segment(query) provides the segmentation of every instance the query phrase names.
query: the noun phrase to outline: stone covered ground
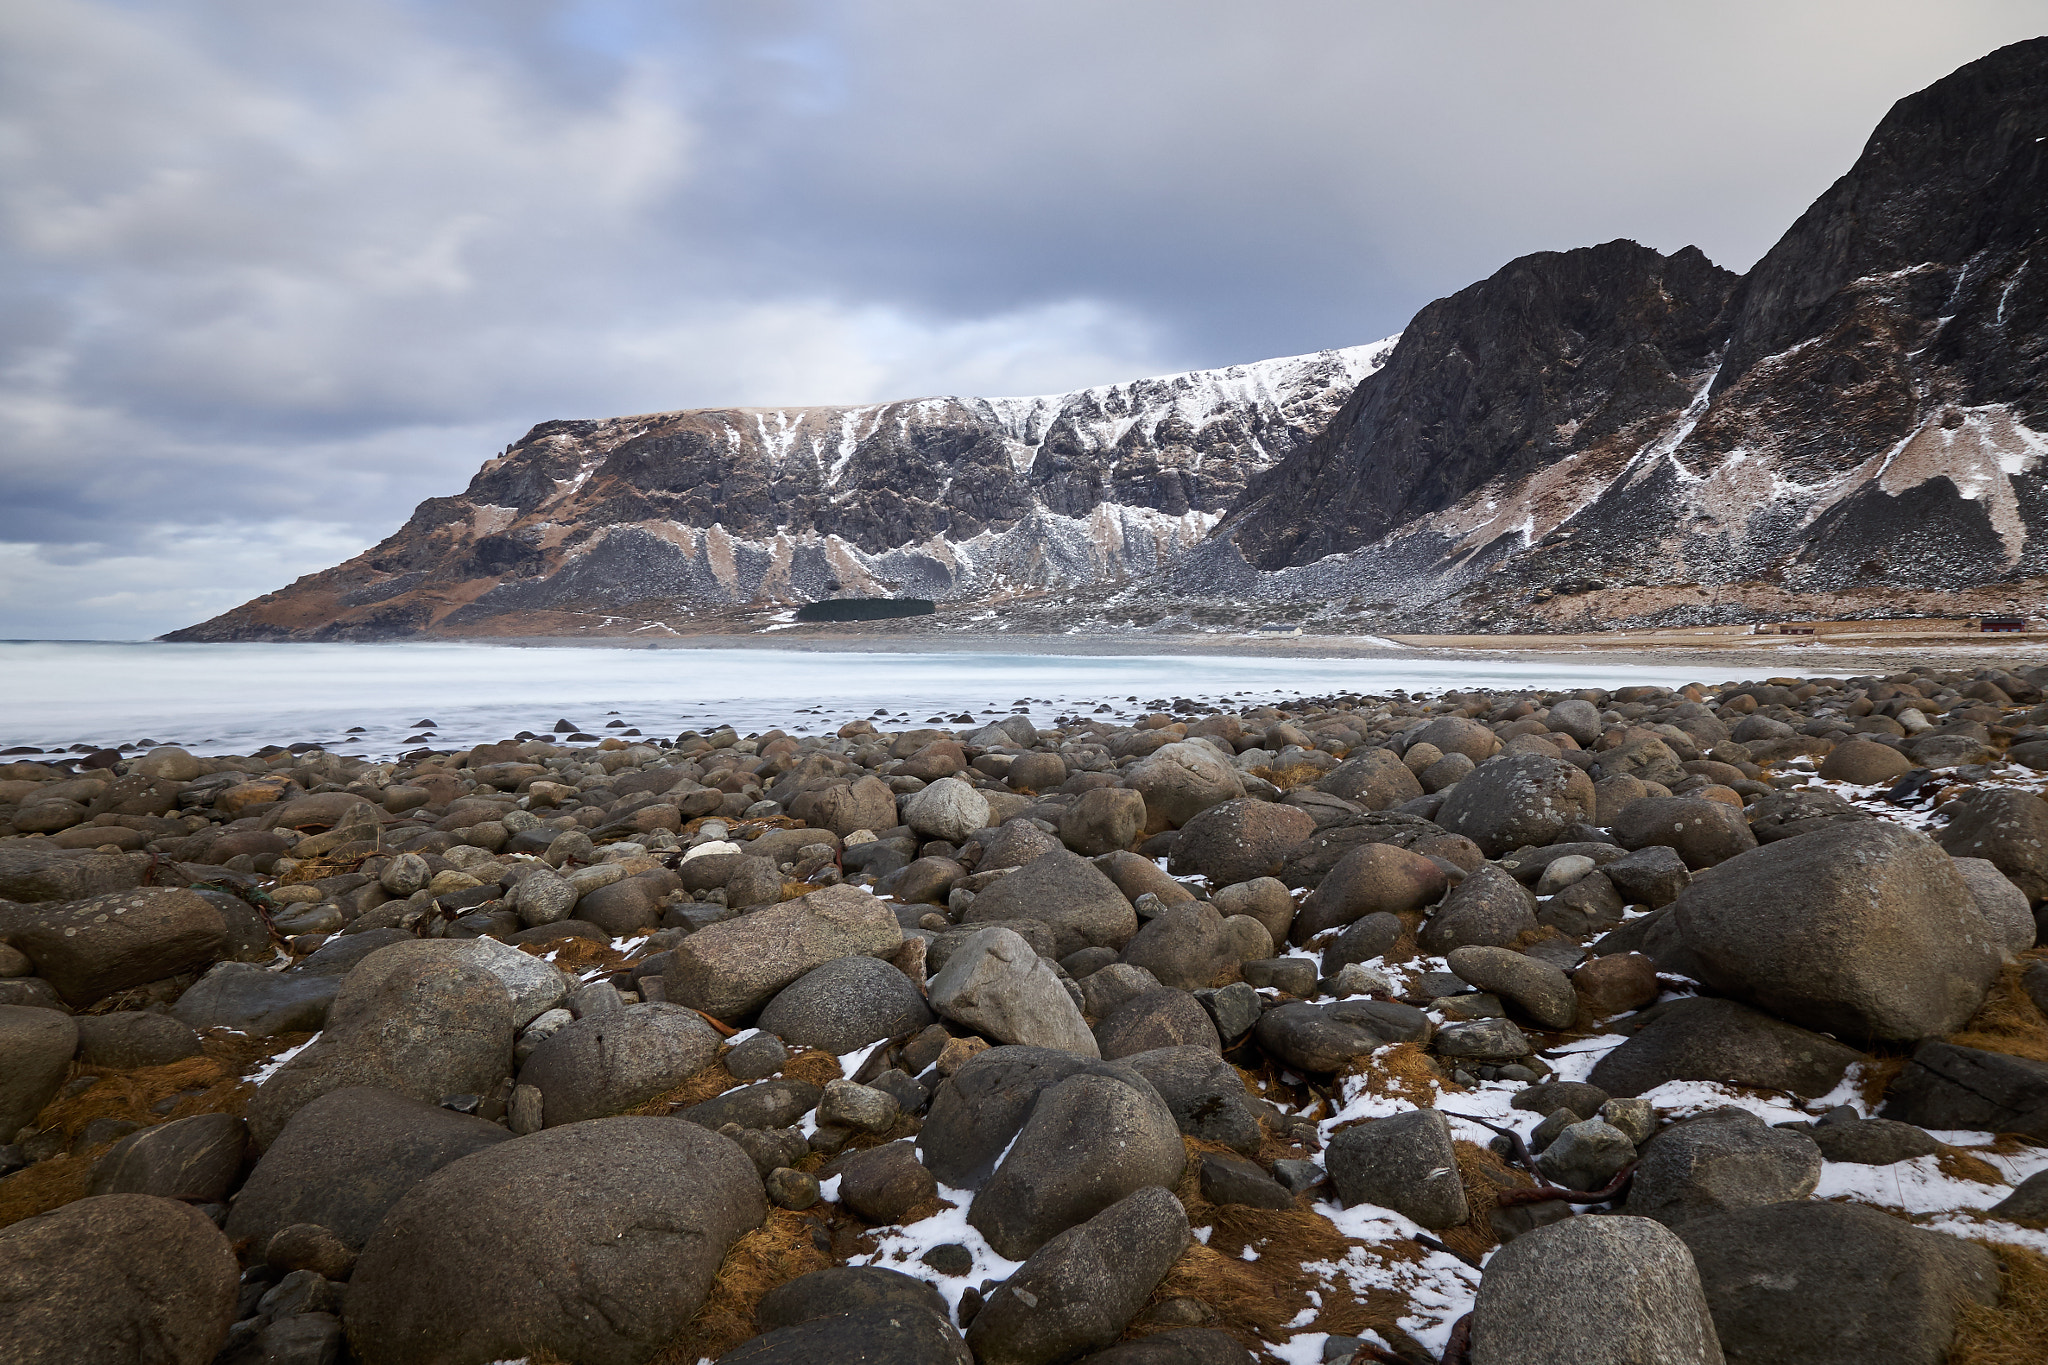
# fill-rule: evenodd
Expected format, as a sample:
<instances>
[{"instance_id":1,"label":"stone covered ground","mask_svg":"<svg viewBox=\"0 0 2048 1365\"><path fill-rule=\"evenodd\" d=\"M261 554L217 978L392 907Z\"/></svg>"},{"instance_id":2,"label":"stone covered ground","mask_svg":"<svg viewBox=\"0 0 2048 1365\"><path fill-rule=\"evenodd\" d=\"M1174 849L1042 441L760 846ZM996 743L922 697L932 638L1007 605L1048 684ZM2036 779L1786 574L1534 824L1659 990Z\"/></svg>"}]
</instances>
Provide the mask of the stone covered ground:
<instances>
[{"instance_id":1,"label":"stone covered ground","mask_svg":"<svg viewBox=\"0 0 2048 1365\"><path fill-rule=\"evenodd\" d=\"M1204 1365L1240 1362L2039 1362L2048 1342L2048 814L2048 670L1905 671L1887 676L1563 693L1342 696L1237 716L1181 703L1128 727L1078 718L1044 732L1023 718L883 734L858 721L827 737L531 738L374 764L312 750L202 759L176 749L33 756L0 769L0 1360L11 1362L938 1362Z\"/></svg>"}]
</instances>

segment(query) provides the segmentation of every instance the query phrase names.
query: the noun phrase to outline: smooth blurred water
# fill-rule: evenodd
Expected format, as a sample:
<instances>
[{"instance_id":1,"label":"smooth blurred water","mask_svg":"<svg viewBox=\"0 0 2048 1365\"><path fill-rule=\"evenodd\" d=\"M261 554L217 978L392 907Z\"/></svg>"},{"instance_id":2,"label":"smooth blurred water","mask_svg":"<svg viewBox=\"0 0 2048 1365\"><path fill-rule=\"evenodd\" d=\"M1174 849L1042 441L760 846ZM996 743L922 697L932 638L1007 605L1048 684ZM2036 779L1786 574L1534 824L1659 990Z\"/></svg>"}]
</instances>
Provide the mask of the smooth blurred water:
<instances>
[{"instance_id":1,"label":"smooth blurred water","mask_svg":"<svg viewBox=\"0 0 2048 1365\"><path fill-rule=\"evenodd\" d=\"M1084 656L990 653L859 653L722 649L630 649L463 644L215 644L0 642L0 747L157 742L187 744L209 753L244 752L268 743L323 742L346 752L383 756L402 750L422 720L434 721L435 747L458 747L527 730L545 733L561 718L597 734L613 718L655 737L726 722L742 730L823 728L885 708L893 720L1008 712L1022 700L1037 723L1105 701L1128 716L1155 699L1183 697L1252 706L1295 696L1484 687L1675 685L1701 678L1700 668L1441 658L1420 651L1382 658L1317 659L1184 655Z\"/></svg>"}]
</instances>

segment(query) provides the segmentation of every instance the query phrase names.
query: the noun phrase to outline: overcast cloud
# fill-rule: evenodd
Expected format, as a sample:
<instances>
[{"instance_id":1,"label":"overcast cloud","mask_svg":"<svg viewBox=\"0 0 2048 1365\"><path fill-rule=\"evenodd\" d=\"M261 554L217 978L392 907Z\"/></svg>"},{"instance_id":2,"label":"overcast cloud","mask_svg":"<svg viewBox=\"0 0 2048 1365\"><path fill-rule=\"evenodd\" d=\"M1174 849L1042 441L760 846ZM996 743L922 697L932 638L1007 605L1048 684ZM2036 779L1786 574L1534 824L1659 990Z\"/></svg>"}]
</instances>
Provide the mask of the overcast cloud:
<instances>
[{"instance_id":1,"label":"overcast cloud","mask_svg":"<svg viewBox=\"0 0 2048 1365\"><path fill-rule=\"evenodd\" d=\"M946 393L1028 393L1369 341L1517 255L1626 237L1745 269L1852 159L1889 104L1972 58L2047 27L2041 3L1497 4L1244 3L622 3L203 0L12 0L0 10L0 637L136 638L195 621L360 551L538 421L710 405L836 403Z\"/></svg>"}]
</instances>

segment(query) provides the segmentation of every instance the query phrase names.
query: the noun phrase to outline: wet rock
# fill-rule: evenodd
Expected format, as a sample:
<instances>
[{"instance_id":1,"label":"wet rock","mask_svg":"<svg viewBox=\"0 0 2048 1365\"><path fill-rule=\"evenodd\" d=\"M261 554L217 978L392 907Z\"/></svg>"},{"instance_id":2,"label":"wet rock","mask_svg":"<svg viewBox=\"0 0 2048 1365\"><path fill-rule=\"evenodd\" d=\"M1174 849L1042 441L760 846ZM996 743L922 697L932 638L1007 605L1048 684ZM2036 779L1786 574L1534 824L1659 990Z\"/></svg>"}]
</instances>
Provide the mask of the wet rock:
<instances>
[{"instance_id":1,"label":"wet rock","mask_svg":"<svg viewBox=\"0 0 2048 1365\"><path fill-rule=\"evenodd\" d=\"M1720 1365L1723 1355L1698 1272L1684 1242L1661 1225L1646 1219L1615 1216L1571 1218L1518 1236L1488 1259L1473 1311L1471 1365L1630 1365L1651 1360L1663 1365Z\"/></svg>"},{"instance_id":2,"label":"wet rock","mask_svg":"<svg viewBox=\"0 0 2048 1365\"><path fill-rule=\"evenodd\" d=\"M1331 1138L1323 1160L1345 1206L1367 1203L1395 1210L1427 1228L1438 1229L1462 1225L1470 1216L1447 1121L1433 1109L1418 1109L1344 1128Z\"/></svg>"},{"instance_id":3,"label":"wet rock","mask_svg":"<svg viewBox=\"0 0 2048 1365\"><path fill-rule=\"evenodd\" d=\"M1114 1342L1186 1248L1190 1235L1185 1211L1165 1188L1142 1188L1040 1247L988 1300L971 1325L966 1338L979 1365L1053 1365Z\"/></svg>"},{"instance_id":4,"label":"wet rock","mask_svg":"<svg viewBox=\"0 0 2048 1365\"><path fill-rule=\"evenodd\" d=\"M878 958L856 955L837 959L812 970L779 992L760 1013L759 1027L794 1044L840 1054L881 1039L896 1037L925 1027L933 1021L932 1012L916 988L896 967Z\"/></svg>"},{"instance_id":5,"label":"wet rock","mask_svg":"<svg viewBox=\"0 0 2048 1365\"><path fill-rule=\"evenodd\" d=\"M767 1210L762 1185L744 1152L728 1140L694 1125L660 1118L615 1118L570 1125L502 1143L440 1170L406 1193L361 1251L344 1314L351 1345L366 1365L420 1365L455 1357L477 1360L511 1358L543 1351L587 1365L638 1365L680 1330L701 1305L730 1243L760 1224Z\"/></svg>"},{"instance_id":6,"label":"wet rock","mask_svg":"<svg viewBox=\"0 0 2048 1365\"><path fill-rule=\"evenodd\" d=\"M226 1338L236 1303L239 1269L227 1239L202 1212L181 1203L139 1194L114 1194L77 1200L50 1213L0 1229L0 1311L7 1359L20 1365L72 1365L76 1362L145 1360L163 1365L209 1365Z\"/></svg>"},{"instance_id":7,"label":"wet rock","mask_svg":"<svg viewBox=\"0 0 2048 1365\"><path fill-rule=\"evenodd\" d=\"M1679 934L1709 984L1794 1023L1856 1039L1912 1040L1955 1031L1980 1007L2003 955L1949 857L1927 837L1888 822L1872 820L1840 826L1738 855L1687 888L1671 909Z\"/></svg>"},{"instance_id":8,"label":"wet rock","mask_svg":"<svg viewBox=\"0 0 2048 1365\"><path fill-rule=\"evenodd\" d=\"M1074 1051L1090 1057L1099 1055L1096 1040L1054 968L1015 933L998 925L981 930L954 952L928 986L931 1009L1001 1042Z\"/></svg>"},{"instance_id":9,"label":"wet rock","mask_svg":"<svg viewBox=\"0 0 2048 1365\"><path fill-rule=\"evenodd\" d=\"M1690 1220L1738 1209L1808 1198L1822 1173L1823 1153L1812 1138L1795 1131L1770 1127L1747 1111L1729 1106L1685 1119L1655 1134L1644 1147L1630 1189L1626 1211L1675 1227Z\"/></svg>"}]
</instances>

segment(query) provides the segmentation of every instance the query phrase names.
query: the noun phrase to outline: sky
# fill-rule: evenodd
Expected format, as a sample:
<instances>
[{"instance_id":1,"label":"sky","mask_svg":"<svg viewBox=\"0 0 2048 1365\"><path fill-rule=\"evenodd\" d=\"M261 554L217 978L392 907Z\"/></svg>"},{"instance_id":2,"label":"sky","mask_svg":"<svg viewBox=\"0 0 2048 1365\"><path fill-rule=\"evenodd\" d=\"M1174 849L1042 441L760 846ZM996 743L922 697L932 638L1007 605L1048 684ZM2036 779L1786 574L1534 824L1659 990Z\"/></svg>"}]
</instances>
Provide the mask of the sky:
<instances>
[{"instance_id":1,"label":"sky","mask_svg":"<svg viewBox=\"0 0 2048 1365\"><path fill-rule=\"evenodd\" d=\"M1011 3L555 0L217 0L10 0L0 8L0 638L143 638L205 618L355 554L397 528L421 498L448 494L537 421L706 406L845 403L939 394L1032 394L1371 341L1398 331L1417 309L1527 254L1625 238L1746 269L1854 158L1889 104L1995 47L2048 30L2048 2L1488 3L1015 0Z\"/></svg>"}]
</instances>

